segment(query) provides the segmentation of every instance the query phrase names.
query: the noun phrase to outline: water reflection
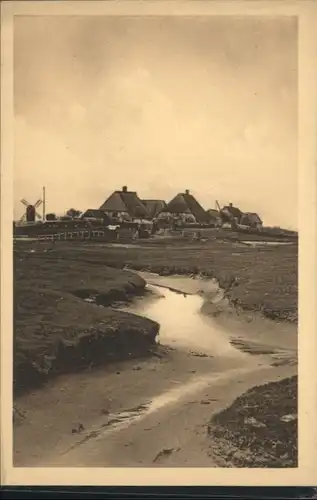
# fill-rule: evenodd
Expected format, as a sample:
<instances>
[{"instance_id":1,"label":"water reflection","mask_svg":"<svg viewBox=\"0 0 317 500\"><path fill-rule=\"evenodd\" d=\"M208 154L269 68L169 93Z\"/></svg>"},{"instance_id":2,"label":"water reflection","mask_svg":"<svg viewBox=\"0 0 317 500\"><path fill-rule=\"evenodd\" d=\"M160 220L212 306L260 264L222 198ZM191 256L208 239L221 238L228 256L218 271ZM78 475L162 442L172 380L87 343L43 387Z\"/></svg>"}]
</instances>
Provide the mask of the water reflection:
<instances>
[{"instance_id":1,"label":"water reflection","mask_svg":"<svg viewBox=\"0 0 317 500\"><path fill-rule=\"evenodd\" d=\"M241 352L231 345L228 333L218 325L210 318L203 315L200 311L203 304L203 298L197 294L191 295L177 293L168 289L159 287L154 285L148 285L148 289L156 294L156 298L139 301L130 307L129 311L142 315L160 323L160 329L159 340L160 344L176 347L187 350L195 350L213 356L223 355L228 356L244 356Z\"/></svg>"}]
</instances>

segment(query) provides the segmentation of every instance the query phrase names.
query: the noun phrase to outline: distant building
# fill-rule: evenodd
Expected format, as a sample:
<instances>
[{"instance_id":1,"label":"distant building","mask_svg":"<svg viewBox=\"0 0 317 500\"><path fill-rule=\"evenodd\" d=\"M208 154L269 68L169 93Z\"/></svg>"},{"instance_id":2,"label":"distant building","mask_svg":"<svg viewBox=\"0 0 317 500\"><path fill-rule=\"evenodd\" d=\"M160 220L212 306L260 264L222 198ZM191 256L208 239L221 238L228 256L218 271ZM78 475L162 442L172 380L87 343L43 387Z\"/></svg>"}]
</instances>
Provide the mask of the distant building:
<instances>
[{"instance_id":1,"label":"distant building","mask_svg":"<svg viewBox=\"0 0 317 500\"><path fill-rule=\"evenodd\" d=\"M229 222L233 220L234 220L239 224L241 220L243 213L240 209L236 207L231 203L229 203L229 205L223 207L221 211L223 222Z\"/></svg>"},{"instance_id":2,"label":"distant building","mask_svg":"<svg viewBox=\"0 0 317 500\"><path fill-rule=\"evenodd\" d=\"M141 219L150 218L149 213L147 209L143 203L138 196L136 192L132 191L128 191L127 186L123 186L121 191L117 190L102 204L99 210L104 212L111 217L116 218L120 218L124 220Z\"/></svg>"},{"instance_id":3,"label":"distant building","mask_svg":"<svg viewBox=\"0 0 317 500\"><path fill-rule=\"evenodd\" d=\"M254 228L261 229L263 225L263 223L261 219L258 214L254 213L250 213L248 212L243 214L240 220L241 225L250 226L248 227Z\"/></svg>"},{"instance_id":4,"label":"distant building","mask_svg":"<svg viewBox=\"0 0 317 500\"><path fill-rule=\"evenodd\" d=\"M143 205L145 206L148 212L151 219L153 219L157 217L161 214L163 214L167 212L168 211L166 202L163 200L142 200Z\"/></svg>"},{"instance_id":5,"label":"distant building","mask_svg":"<svg viewBox=\"0 0 317 500\"><path fill-rule=\"evenodd\" d=\"M184 193L180 193L175 196L167 205L167 210L172 216L176 216L182 219L183 222L194 222L202 224L204 223L208 223L208 215L204 209L190 192L188 189Z\"/></svg>"},{"instance_id":6,"label":"distant building","mask_svg":"<svg viewBox=\"0 0 317 500\"><path fill-rule=\"evenodd\" d=\"M79 217L83 220L100 221L104 222L102 223L106 225L112 224L111 223L111 219L108 214L106 214L103 210L97 209L88 209Z\"/></svg>"},{"instance_id":7,"label":"distant building","mask_svg":"<svg viewBox=\"0 0 317 500\"><path fill-rule=\"evenodd\" d=\"M220 214L218 210L214 209L208 209L207 212L210 224L213 224L220 227L222 224L222 219Z\"/></svg>"}]
</instances>

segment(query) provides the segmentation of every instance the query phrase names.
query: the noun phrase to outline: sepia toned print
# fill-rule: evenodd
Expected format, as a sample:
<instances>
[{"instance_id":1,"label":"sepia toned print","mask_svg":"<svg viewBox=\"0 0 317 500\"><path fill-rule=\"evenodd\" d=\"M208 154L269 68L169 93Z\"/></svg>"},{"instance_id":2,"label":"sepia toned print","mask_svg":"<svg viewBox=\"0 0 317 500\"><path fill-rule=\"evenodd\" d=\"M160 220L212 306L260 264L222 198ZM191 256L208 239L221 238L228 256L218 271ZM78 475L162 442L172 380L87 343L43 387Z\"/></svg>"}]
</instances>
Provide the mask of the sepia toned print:
<instances>
[{"instance_id":1,"label":"sepia toned print","mask_svg":"<svg viewBox=\"0 0 317 500\"><path fill-rule=\"evenodd\" d=\"M15 466L156 467L297 467L297 244L297 18L181 17L19 17L14 20L14 104L15 108L14 235L14 462Z\"/></svg>"},{"instance_id":2,"label":"sepia toned print","mask_svg":"<svg viewBox=\"0 0 317 500\"><path fill-rule=\"evenodd\" d=\"M303 64L300 58L305 42L296 11L289 8L285 15L274 15L267 9L250 14L223 6L216 15L207 14L207 2L170 4L171 12L158 8L159 2L132 6L117 1L113 16L108 2L99 2L99 10L83 1L77 11L68 2L33 6L28 1L12 19L13 149L13 220L9 217L10 233L1 232L13 258L13 369L9 397L11 428L5 433L7 450L12 435L12 457L6 458L6 481L35 483L122 484L122 467L126 484L259 484L247 469L256 468L263 484L307 484L313 476L308 456L317 433L304 434L312 412L305 400L313 402L312 387L303 376L315 344L307 320L315 296L302 279L310 268L314 232L303 225L303 214L314 197L313 183L304 183L299 171L300 138L303 144L303 110L308 109L303 98ZM309 162L309 131L306 137L306 166ZM3 164L8 166L9 150L6 146ZM8 200L9 190L2 189L2 200ZM8 358L12 348L2 340ZM2 89L8 89L8 79L2 80ZM102 468L112 468L105 478Z\"/></svg>"}]
</instances>

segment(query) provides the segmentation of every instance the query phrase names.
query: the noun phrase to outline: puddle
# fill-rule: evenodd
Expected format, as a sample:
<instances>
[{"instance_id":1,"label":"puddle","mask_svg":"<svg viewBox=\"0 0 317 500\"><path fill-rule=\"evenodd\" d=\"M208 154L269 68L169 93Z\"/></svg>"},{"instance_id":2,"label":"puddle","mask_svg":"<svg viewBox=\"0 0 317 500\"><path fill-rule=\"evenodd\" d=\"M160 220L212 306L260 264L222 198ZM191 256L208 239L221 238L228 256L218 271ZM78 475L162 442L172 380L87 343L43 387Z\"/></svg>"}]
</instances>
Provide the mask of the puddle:
<instances>
[{"instance_id":1,"label":"puddle","mask_svg":"<svg viewBox=\"0 0 317 500\"><path fill-rule=\"evenodd\" d=\"M293 244L297 242L289 241L282 241L284 242L278 241L251 241L243 240L242 243L247 245L255 247L258 246L272 246L295 245Z\"/></svg>"},{"instance_id":2,"label":"puddle","mask_svg":"<svg viewBox=\"0 0 317 500\"><path fill-rule=\"evenodd\" d=\"M94 296L90 296L85 298L84 297L84 301L90 303L94 303L95 305L96 301L96 297Z\"/></svg>"}]
</instances>

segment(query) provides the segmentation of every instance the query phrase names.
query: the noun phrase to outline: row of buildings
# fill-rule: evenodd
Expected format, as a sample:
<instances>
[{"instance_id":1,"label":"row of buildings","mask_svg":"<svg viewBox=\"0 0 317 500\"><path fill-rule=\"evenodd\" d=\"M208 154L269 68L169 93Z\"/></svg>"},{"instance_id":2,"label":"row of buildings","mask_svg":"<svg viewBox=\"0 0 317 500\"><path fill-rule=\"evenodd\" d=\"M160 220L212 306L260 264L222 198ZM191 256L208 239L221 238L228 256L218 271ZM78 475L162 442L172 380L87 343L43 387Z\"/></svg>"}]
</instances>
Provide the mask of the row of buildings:
<instances>
[{"instance_id":1,"label":"row of buildings","mask_svg":"<svg viewBox=\"0 0 317 500\"><path fill-rule=\"evenodd\" d=\"M225 222L232 223L232 220L239 224L255 227L261 227L262 223L261 218L256 213L245 213L230 204L222 209L217 210L215 209L205 210L188 189L182 193L178 193L171 201L167 202L163 200L145 199L140 199L138 195L135 191L129 191L127 186L123 186L122 190L117 190L112 193L98 209L89 209L83 215L87 218L102 218L107 215L110 219L118 219L122 221L145 220L150 220L165 221L176 220L183 224L191 224L222 226Z\"/></svg>"}]
</instances>

